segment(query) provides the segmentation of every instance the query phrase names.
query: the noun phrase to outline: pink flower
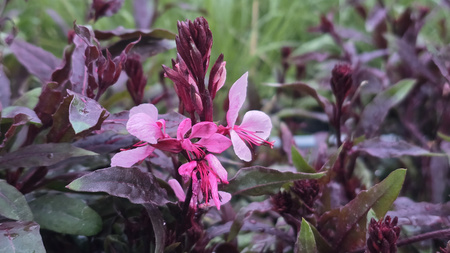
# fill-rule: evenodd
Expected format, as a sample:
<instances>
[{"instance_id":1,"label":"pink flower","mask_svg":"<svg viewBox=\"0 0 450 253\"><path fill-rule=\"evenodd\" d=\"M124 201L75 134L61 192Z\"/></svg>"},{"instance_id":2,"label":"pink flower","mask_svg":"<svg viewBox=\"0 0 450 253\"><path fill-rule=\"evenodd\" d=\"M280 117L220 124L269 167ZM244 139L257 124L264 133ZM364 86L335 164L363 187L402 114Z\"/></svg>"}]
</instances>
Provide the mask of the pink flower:
<instances>
[{"instance_id":1,"label":"pink flower","mask_svg":"<svg viewBox=\"0 0 450 253\"><path fill-rule=\"evenodd\" d=\"M152 104L142 104L132 108L130 111L129 119L126 126L129 133L135 136L142 141L134 145L135 149L124 150L114 155L111 160L111 166L130 167L143 160L151 154L155 148L147 144L156 144L159 139L169 138L169 136L164 133L165 129L165 120L158 120L158 112L156 107Z\"/></svg>"},{"instance_id":2,"label":"pink flower","mask_svg":"<svg viewBox=\"0 0 450 253\"><path fill-rule=\"evenodd\" d=\"M201 122L196 124L192 127L191 119L187 118L180 123L177 132L177 138L181 143L181 147L187 152L191 159L196 159L204 156L205 154L204 148L205 149L210 152L215 153L220 153L227 149L227 148L231 146L231 141L226 137L221 134L217 133L218 128L217 125L211 122ZM189 136L186 139L185 136L190 130ZM193 143L195 139L199 139L197 142Z\"/></svg>"},{"instance_id":3,"label":"pink flower","mask_svg":"<svg viewBox=\"0 0 450 253\"><path fill-rule=\"evenodd\" d=\"M129 119L127 123L126 127L129 133L135 136L141 140L146 142L150 144L156 144L160 138L169 138L169 136L164 133L165 127L165 120L158 120L158 111L156 107L152 104L142 104L132 108L130 111Z\"/></svg>"},{"instance_id":4,"label":"pink flower","mask_svg":"<svg viewBox=\"0 0 450 253\"><path fill-rule=\"evenodd\" d=\"M187 181L192 177L192 199L191 203L195 209L196 204L204 199L206 204L212 200L217 208L220 209L221 201L219 197L218 182L228 184L227 177L227 172L218 159L213 154L207 154L203 159L193 160L180 166L178 171L185 181ZM223 192L220 196L228 194Z\"/></svg>"},{"instance_id":5,"label":"pink flower","mask_svg":"<svg viewBox=\"0 0 450 253\"><path fill-rule=\"evenodd\" d=\"M273 148L273 142L266 141L270 134L272 124L269 116L263 112L255 110L249 111L245 114L240 125L235 125L239 111L245 101L247 89L247 84L248 72L247 72L234 83L229 92L229 109L226 116L228 126L226 128L229 132L234 150L237 156L242 160L247 161L251 161L252 155L250 148L246 145L246 141L250 146L255 145L260 146L258 145L266 144Z\"/></svg>"}]
</instances>

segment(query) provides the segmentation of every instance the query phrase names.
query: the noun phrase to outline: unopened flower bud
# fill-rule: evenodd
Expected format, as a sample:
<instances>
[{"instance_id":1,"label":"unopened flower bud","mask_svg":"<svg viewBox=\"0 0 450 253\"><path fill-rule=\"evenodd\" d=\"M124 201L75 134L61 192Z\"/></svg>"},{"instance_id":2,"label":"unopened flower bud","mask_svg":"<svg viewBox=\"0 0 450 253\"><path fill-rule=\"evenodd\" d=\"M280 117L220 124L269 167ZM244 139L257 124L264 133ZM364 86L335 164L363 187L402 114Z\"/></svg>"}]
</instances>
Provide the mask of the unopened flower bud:
<instances>
[{"instance_id":1,"label":"unopened flower bud","mask_svg":"<svg viewBox=\"0 0 450 253\"><path fill-rule=\"evenodd\" d=\"M338 64L333 68L332 73L331 82L330 80L331 87L336 99L336 106L341 107L344 100L348 94L352 86L353 79L352 78L352 71L351 67L347 64Z\"/></svg>"},{"instance_id":2,"label":"unopened flower bud","mask_svg":"<svg viewBox=\"0 0 450 253\"><path fill-rule=\"evenodd\" d=\"M279 193L271 197L272 202L274 211L275 211L281 214L285 213L289 213L293 205L293 201L291 196L289 192L279 192Z\"/></svg>"},{"instance_id":3,"label":"unopened flower bud","mask_svg":"<svg viewBox=\"0 0 450 253\"><path fill-rule=\"evenodd\" d=\"M294 193L302 200L304 204L311 208L313 205L318 196L320 191L320 187L318 181L314 179L309 179L311 180L301 180L295 181L293 187L291 188Z\"/></svg>"},{"instance_id":4,"label":"unopened flower bud","mask_svg":"<svg viewBox=\"0 0 450 253\"><path fill-rule=\"evenodd\" d=\"M367 242L367 248L369 253L393 253L397 252L397 247L396 243L400 233L400 229L397 225L398 217L396 217L391 221L390 216L386 216L386 218L377 222L373 217L370 222L368 231L369 235Z\"/></svg>"}]
</instances>

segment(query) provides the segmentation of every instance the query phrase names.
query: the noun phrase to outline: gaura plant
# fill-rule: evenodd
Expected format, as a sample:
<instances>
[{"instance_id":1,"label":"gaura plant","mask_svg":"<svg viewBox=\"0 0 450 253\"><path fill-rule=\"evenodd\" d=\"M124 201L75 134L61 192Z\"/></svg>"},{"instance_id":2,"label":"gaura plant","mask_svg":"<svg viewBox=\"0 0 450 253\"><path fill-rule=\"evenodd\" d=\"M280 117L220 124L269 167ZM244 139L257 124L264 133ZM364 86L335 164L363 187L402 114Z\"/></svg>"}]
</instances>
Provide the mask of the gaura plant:
<instances>
[{"instance_id":1,"label":"gaura plant","mask_svg":"<svg viewBox=\"0 0 450 253\"><path fill-rule=\"evenodd\" d=\"M74 25L62 60L43 50L11 35L7 40L11 55L43 86L14 101L6 94L11 85L4 73L15 68L0 68L1 108L0 181L0 251L21 249L26 252L357 252L395 252L402 250L399 246L431 238L446 238L450 232L444 227L448 213L448 204L417 203L406 197L399 197L400 191L412 187L405 169L394 170L385 164L388 157L416 156L431 160L433 165L442 165L442 155L433 149L415 146L411 139L389 142L377 135L383 121L393 118L389 111L409 97L415 87L426 79L397 75L383 77L383 86L373 100L362 96L361 82L369 73L383 75L365 65L368 58L386 56L385 51L360 56L330 19L323 17L317 30L328 34L344 52L340 57L334 53L314 52L304 56L285 50L283 68L296 64L298 70L311 59L322 59L323 80L315 75L311 85L302 82L286 83L282 81L276 85L277 93L263 111L253 110L245 112L248 86L252 79L246 72L232 85L226 83L227 70L224 54L210 62L213 40L206 18L178 22L178 36L162 29L118 29L107 31L92 30L89 26ZM293 140L298 119L291 120L283 111L299 109L286 104L293 97L306 107L311 104L308 95L319 105L308 113L329 125L331 134L318 142L320 147L310 155ZM174 40L177 50L176 58L161 70L163 93L153 94L147 83L150 79L144 62L150 55L171 48L167 40ZM95 21L114 14L121 8L123 1L94 1L88 19ZM417 72L437 80L447 63L435 60L440 67L429 75L425 68ZM148 28L154 19L135 14L137 27ZM386 171L374 177L372 171L360 169L366 164L386 167ZM411 223L431 232L413 236L406 222ZM217 112L218 97L223 97L230 86L223 111ZM126 99L137 105L128 110L117 110ZM378 7L374 20L380 22L385 7ZM410 66L430 66L429 57L415 57L426 62ZM317 89L316 80L324 81L324 90ZM415 168L407 157L402 165ZM395 22L395 33L401 33L395 18L388 19ZM164 82L170 79L173 83L173 92ZM136 8L146 1L132 1ZM277 129L281 139L274 142ZM407 219L418 214L420 219ZM394 57L385 66L399 59ZM417 175L417 169L408 175Z\"/></svg>"}]
</instances>

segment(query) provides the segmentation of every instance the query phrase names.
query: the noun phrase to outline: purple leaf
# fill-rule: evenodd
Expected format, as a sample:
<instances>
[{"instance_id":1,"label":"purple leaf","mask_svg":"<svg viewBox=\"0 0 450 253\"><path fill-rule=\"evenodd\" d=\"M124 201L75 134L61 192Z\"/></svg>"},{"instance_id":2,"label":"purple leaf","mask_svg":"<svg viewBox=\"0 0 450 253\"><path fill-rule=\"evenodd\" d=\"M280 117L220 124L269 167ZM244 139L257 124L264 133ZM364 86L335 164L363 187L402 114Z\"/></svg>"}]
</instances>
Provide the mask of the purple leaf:
<instances>
[{"instance_id":1,"label":"purple leaf","mask_svg":"<svg viewBox=\"0 0 450 253\"><path fill-rule=\"evenodd\" d=\"M319 226L323 229L327 229L327 225L336 225L336 231L333 239L335 248L339 248L341 252L347 252L362 246L365 244L367 214L371 208L375 214L377 219L383 219L392 204L397 197L402 187L406 173L406 169L397 169L381 182L369 189L362 191L351 201L343 207L329 211L322 215L319 221Z\"/></svg>"},{"instance_id":2,"label":"purple leaf","mask_svg":"<svg viewBox=\"0 0 450 253\"><path fill-rule=\"evenodd\" d=\"M317 102L324 110L330 119L333 117L333 106L328 99L327 99L319 94L318 94L316 90L310 86L304 83L298 82L295 83L278 85L280 86L278 87L289 89L293 89L300 92L308 95L314 98Z\"/></svg>"},{"instance_id":3,"label":"purple leaf","mask_svg":"<svg viewBox=\"0 0 450 253\"><path fill-rule=\"evenodd\" d=\"M402 140L390 141L384 140L378 137L372 139L366 140L360 143L356 146L356 150L363 152L375 157L382 158L388 158L405 156L426 156L437 155L420 147L413 145Z\"/></svg>"},{"instance_id":4,"label":"purple leaf","mask_svg":"<svg viewBox=\"0 0 450 253\"><path fill-rule=\"evenodd\" d=\"M98 102L94 100L77 93L67 90L68 94L73 97L70 104L68 114L69 112L69 121L76 134L80 133L86 130L93 128L98 124L100 124L109 116L109 112L106 111Z\"/></svg>"},{"instance_id":5,"label":"purple leaf","mask_svg":"<svg viewBox=\"0 0 450 253\"><path fill-rule=\"evenodd\" d=\"M157 205L163 205L168 203L166 190L160 187L157 182L155 177L150 172L144 172L137 168L129 168L109 167L111 168L100 169L75 180L66 187L74 191L95 192L105 192L113 196L121 197L129 199L132 203L139 204L153 203Z\"/></svg>"},{"instance_id":6,"label":"purple leaf","mask_svg":"<svg viewBox=\"0 0 450 253\"><path fill-rule=\"evenodd\" d=\"M1 232L0 241L0 250L3 252L24 252L45 253L46 251L43 244L41 236L39 232L40 227L36 222L30 221L24 222L4 222L0 223L0 234Z\"/></svg>"},{"instance_id":7,"label":"purple leaf","mask_svg":"<svg viewBox=\"0 0 450 253\"><path fill-rule=\"evenodd\" d=\"M166 238L166 234L167 234L165 226L165 222L160 211L156 205L152 203L146 203L143 205L147 211L148 214L152 224L153 230L155 237L155 247L154 252L163 252L164 250Z\"/></svg>"},{"instance_id":8,"label":"purple leaf","mask_svg":"<svg viewBox=\"0 0 450 253\"><path fill-rule=\"evenodd\" d=\"M126 29L122 27L115 28L117 29L104 31L98 30L94 30L95 37L99 40L108 40L114 37L118 37L124 40L130 39L135 40L140 37L145 38L160 39L164 39L175 40L175 34L167 30L161 29L152 29L154 30L146 29Z\"/></svg>"},{"instance_id":9,"label":"purple leaf","mask_svg":"<svg viewBox=\"0 0 450 253\"><path fill-rule=\"evenodd\" d=\"M367 18L365 26L367 31L372 32L382 21L383 23L386 18L387 11L386 9L379 6L376 6L376 7L372 9L371 13L370 13L368 18Z\"/></svg>"},{"instance_id":10,"label":"purple leaf","mask_svg":"<svg viewBox=\"0 0 450 253\"><path fill-rule=\"evenodd\" d=\"M130 135L121 135L116 133L112 131L108 131L97 134L88 136L77 141L72 144L77 147L78 147L95 152L101 154L107 154L120 149L121 148L131 146L135 143L134 137Z\"/></svg>"},{"instance_id":11,"label":"purple leaf","mask_svg":"<svg viewBox=\"0 0 450 253\"><path fill-rule=\"evenodd\" d=\"M450 226L450 202L437 204L425 202L416 202L406 197L399 197L393 204L393 210L388 212L387 215L390 215L391 217L398 216L398 225L405 225L426 227L429 229L436 229Z\"/></svg>"},{"instance_id":12,"label":"purple leaf","mask_svg":"<svg viewBox=\"0 0 450 253\"><path fill-rule=\"evenodd\" d=\"M57 109L60 105L63 100L63 96L60 89L59 85L55 83L47 83L43 88L41 93L38 99L38 102L35 107L34 110L41 120L45 128L50 125L51 125L54 117L53 116Z\"/></svg>"},{"instance_id":13,"label":"purple leaf","mask_svg":"<svg viewBox=\"0 0 450 253\"><path fill-rule=\"evenodd\" d=\"M166 124L166 133L170 136L176 136L178 127L183 120L187 118L183 115L173 111L170 112L165 114L161 114L157 116L159 117L157 118L165 120Z\"/></svg>"},{"instance_id":14,"label":"purple leaf","mask_svg":"<svg viewBox=\"0 0 450 253\"><path fill-rule=\"evenodd\" d=\"M10 46L11 51L13 52L19 62L32 74L36 76L45 82L51 80L51 75L57 68L61 64L61 60L57 58L52 54L42 49L19 39L15 39Z\"/></svg>"},{"instance_id":15,"label":"purple leaf","mask_svg":"<svg viewBox=\"0 0 450 253\"><path fill-rule=\"evenodd\" d=\"M86 58L85 53L87 46L86 42L79 36L75 36L73 40L74 44L75 44L75 48L72 55L72 71L70 77L70 81L72 85L72 89L73 91L84 95L88 85L88 77L87 68L85 64Z\"/></svg>"},{"instance_id":16,"label":"purple leaf","mask_svg":"<svg viewBox=\"0 0 450 253\"><path fill-rule=\"evenodd\" d=\"M387 115L390 109L394 107L402 101L408 94L412 89L416 81L411 79L404 79L382 92L377 95L364 109L360 117L360 121L356 128L356 132L355 136L360 136L364 134L368 138L372 137L379 128Z\"/></svg>"},{"instance_id":17,"label":"purple leaf","mask_svg":"<svg viewBox=\"0 0 450 253\"><path fill-rule=\"evenodd\" d=\"M125 0L93 0L93 1L90 12L90 19L98 20L100 18L105 16L106 17L111 16L118 12L122 6L124 1Z\"/></svg>"},{"instance_id":18,"label":"purple leaf","mask_svg":"<svg viewBox=\"0 0 450 253\"><path fill-rule=\"evenodd\" d=\"M156 11L155 0L133 0L133 7L135 23L137 28L140 29L148 29L152 24L153 19L156 13L155 14Z\"/></svg>"},{"instance_id":19,"label":"purple leaf","mask_svg":"<svg viewBox=\"0 0 450 253\"><path fill-rule=\"evenodd\" d=\"M69 158L74 157L97 155L96 153L86 150L72 146L70 143L49 143L47 144L37 144L28 146L21 148L16 151L6 154L0 157L0 169L24 167L28 167L47 166L55 164Z\"/></svg>"},{"instance_id":20,"label":"purple leaf","mask_svg":"<svg viewBox=\"0 0 450 253\"><path fill-rule=\"evenodd\" d=\"M25 118L27 123L28 122L39 125L43 123L41 121L34 111L26 107L18 106L10 106L5 108L4 108L2 112L2 118L5 119L13 119L18 115L22 114L24 120Z\"/></svg>"},{"instance_id":21,"label":"purple leaf","mask_svg":"<svg viewBox=\"0 0 450 253\"><path fill-rule=\"evenodd\" d=\"M253 166L240 169L227 185L222 185L222 190L230 193L234 195L239 194L254 196L257 196L267 194L273 194L279 191L280 187L285 183L303 179L318 179L325 175L325 173L305 173L285 171L285 172L260 166Z\"/></svg>"},{"instance_id":22,"label":"purple leaf","mask_svg":"<svg viewBox=\"0 0 450 253\"><path fill-rule=\"evenodd\" d=\"M0 110L1 112L1 107L5 107L9 106L10 102L11 92L10 82L8 78L4 72L2 63L1 65L0 63L0 103L1 105Z\"/></svg>"}]
</instances>

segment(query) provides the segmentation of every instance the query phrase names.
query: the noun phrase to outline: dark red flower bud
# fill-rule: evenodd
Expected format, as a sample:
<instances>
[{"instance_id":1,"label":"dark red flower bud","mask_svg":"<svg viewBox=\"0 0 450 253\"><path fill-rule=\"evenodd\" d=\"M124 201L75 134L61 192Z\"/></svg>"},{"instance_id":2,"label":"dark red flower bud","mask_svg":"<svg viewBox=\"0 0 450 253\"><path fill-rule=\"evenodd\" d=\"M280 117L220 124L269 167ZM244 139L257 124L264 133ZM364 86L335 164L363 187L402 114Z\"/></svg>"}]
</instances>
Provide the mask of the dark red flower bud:
<instances>
[{"instance_id":1,"label":"dark red flower bud","mask_svg":"<svg viewBox=\"0 0 450 253\"><path fill-rule=\"evenodd\" d=\"M291 188L294 193L302 200L304 204L311 208L319 195L320 190L320 186L317 180L313 179L309 180L301 180L295 181L293 187Z\"/></svg>"},{"instance_id":2,"label":"dark red flower bud","mask_svg":"<svg viewBox=\"0 0 450 253\"><path fill-rule=\"evenodd\" d=\"M273 210L281 214L288 213L290 213L291 209L293 205L293 201L290 193L288 192L279 192L279 193L272 196L271 199L273 206Z\"/></svg>"},{"instance_id":3,"label":"dark red flower bud","mask_svg":"<svg viewBox=\"0 0 450 253\"><path fill-rule=\"evenodd\" d=\"M396 217L391 221L390 216L386 216L386 218L377 222L376 220L372 218L369 225L368 231L369 237L367 241L367 247L369 253L393 253L397 252L397 247L396 243L400 233L400 229L397 225L398 217Z\"/></svg>"},{"instance_id":4,"label":"dark red flower bud","mask_svg":"<svg viewBox=\"0 0 450 253\"><path fill-rule=\"evenodd\" d=\"M133 54L127 57L125 64L124 69L129 78L126 84L131 97L136 105L141 104L143 99L145 86L147 81L143 74L143 70L139 55Z\"/></svg>"},{"instance_id":5,"label":"dark red flower bud","mask_svg":"<svg viewBox=\"0 0 450 253\"><path fill-rule=\"evenodd\" d=\"M352 76L352 71L351 67L347 64L338 64L333 68L332 73L331 82L330 80L331 87L336 99L336 104L338 107L342 107L342 104L352 86L353 81Z\"/></svg>"}]
</instances>

